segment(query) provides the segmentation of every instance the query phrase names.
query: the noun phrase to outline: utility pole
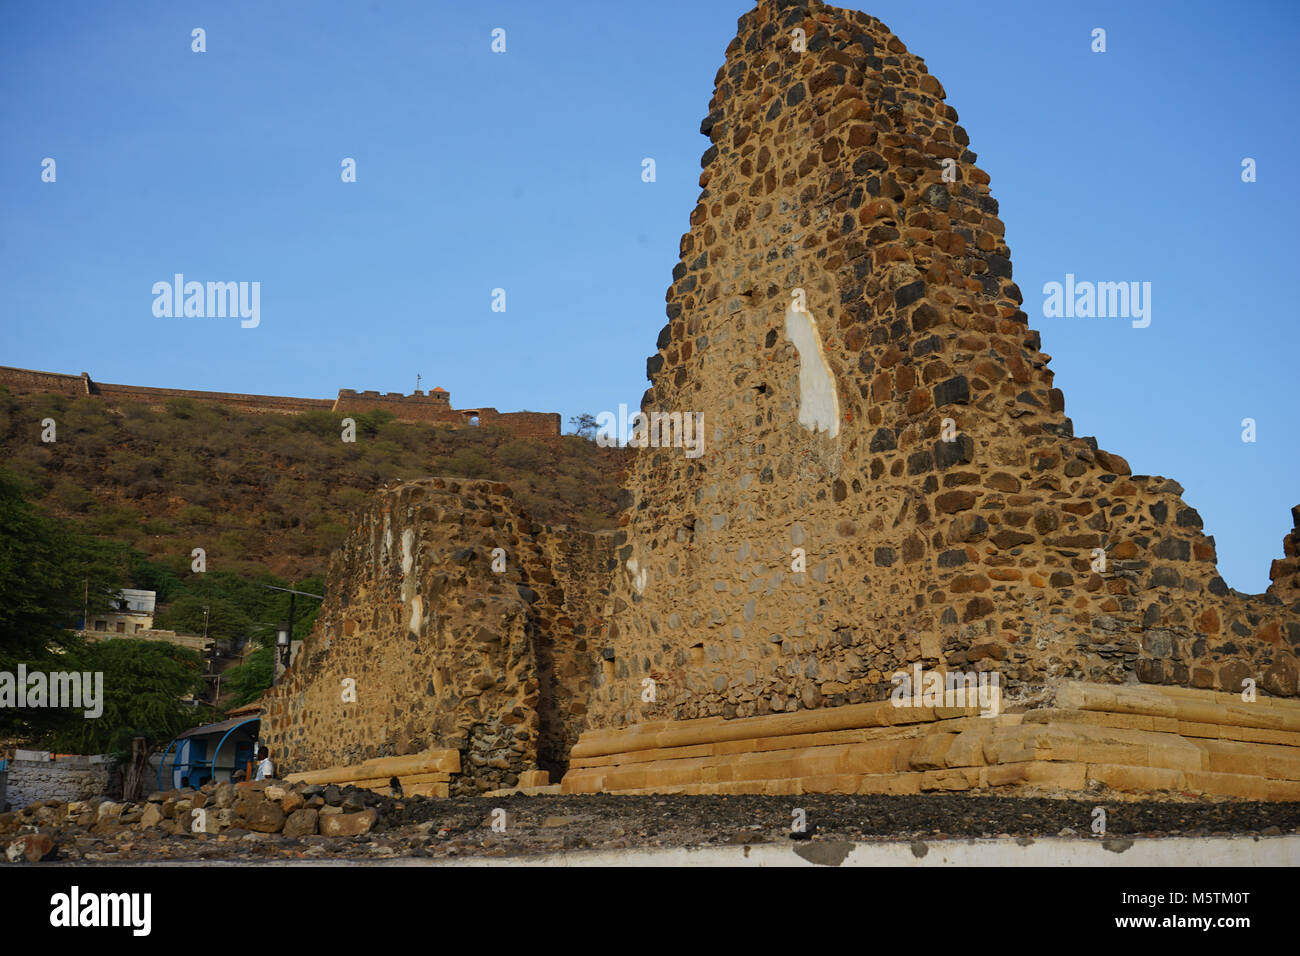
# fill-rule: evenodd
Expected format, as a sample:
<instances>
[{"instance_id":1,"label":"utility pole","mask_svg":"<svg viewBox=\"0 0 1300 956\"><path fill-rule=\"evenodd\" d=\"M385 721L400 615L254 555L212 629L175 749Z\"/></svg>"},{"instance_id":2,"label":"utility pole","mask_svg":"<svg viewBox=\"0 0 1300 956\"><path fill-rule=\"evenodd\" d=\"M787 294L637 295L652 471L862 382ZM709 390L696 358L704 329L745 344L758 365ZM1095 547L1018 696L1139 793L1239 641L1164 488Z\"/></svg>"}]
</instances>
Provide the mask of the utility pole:
<instances>
[{"instance_id":1,"label":"utility pole","mask_svg":"<svg viewBox=\"0 0 1300 956\"><path fill-rule=\"evenodd\" d=\"M292 636L295 614L295 596L300 595L324 601L324 596L308 592L268 585L259 585L267 589L290 593L289 617L287 623L277 626L275 645L276 651L273 684L278 682L290 663L292 643Z\"/></svg>"}]
</instances>

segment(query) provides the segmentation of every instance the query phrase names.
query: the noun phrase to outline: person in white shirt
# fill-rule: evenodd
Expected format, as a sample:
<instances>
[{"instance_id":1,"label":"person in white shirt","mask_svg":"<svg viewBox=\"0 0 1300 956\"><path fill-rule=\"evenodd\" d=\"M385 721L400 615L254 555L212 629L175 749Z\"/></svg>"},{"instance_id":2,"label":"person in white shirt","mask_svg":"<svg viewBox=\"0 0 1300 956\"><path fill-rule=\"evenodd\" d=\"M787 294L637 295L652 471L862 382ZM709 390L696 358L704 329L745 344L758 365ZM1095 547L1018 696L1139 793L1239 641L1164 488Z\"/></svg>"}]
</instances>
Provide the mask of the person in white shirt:
<instances>
[{"instance_id":1,"label":"person in white shirt","mask_svg":"<svg viewBox=\"0 0 1300 956\"><path fill-rule=\"evenodd\" d=\"M259 762L257 768L255 780L273 779L275 772L274 764L269 757L269 749L265 746L261 746L258 751L257 756Z\"/></svg>"}]
</instances>

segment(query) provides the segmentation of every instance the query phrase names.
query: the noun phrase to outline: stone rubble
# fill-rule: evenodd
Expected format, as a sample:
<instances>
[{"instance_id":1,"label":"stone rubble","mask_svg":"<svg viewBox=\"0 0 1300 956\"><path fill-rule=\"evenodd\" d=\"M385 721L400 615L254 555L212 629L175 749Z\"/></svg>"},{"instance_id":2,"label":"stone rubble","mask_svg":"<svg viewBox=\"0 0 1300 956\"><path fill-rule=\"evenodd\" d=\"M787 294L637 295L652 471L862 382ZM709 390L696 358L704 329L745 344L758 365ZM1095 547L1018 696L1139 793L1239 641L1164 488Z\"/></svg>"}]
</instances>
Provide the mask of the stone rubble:
<instances>
[{"instance_id":1,"label":"stone rubble","mask_svg":"<svg viewBox=\"0 0 1300 956\"><path fill-rule=\"evenodd\" d=\"M371 795L366 809L348 813L343 806L347 793L302 795L317 806L300 808L287 815L281 832L263 832L232 824L208 833L177 829L196 800L229 814L242 803L274 800L209 792L156 794L143 806L172 814L151 825L120 823L132 808L106 810L103 822L93 800L72 808L53 800L0 816L0 846L8 863L63 864L189 862L289 863L294 861L428 859L434 862L465 857L511 857L581 850L831 841L927 840L1011 836L1024 840L1060 835L1091 839L1094 807L1107 807L1107 835L1132 837L1250 835L1257 838L1300 833L1300 803L1112 803L1103 799L1015 798L942 793L922 796L804 794L797 796L531 796L393 799ZM316 832L316 820L337 820L335 836ZM803 833L791 829L798 808L807 824ZM504 819L505 831L492 829Z\"/></svg>"}]
</instances>

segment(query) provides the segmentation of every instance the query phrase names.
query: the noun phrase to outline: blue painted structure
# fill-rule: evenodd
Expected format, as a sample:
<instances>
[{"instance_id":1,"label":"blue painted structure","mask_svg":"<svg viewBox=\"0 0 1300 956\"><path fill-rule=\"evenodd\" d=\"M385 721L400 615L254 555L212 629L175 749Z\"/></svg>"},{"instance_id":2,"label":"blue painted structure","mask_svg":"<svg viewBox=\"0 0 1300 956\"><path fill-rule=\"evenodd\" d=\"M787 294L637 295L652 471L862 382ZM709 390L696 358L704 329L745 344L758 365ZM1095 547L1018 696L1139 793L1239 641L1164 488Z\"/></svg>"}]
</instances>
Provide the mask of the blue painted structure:
<instances>
[{"instance_id":1,"label":"blue painted structure","mask_svg":"<svg viewBox=\"0 0 1300 956\"><path fill-rule=\"evenodd\" d=\"M252 758L253 746L260 728L260 717L237 718L187 730L169 743L160 762L158 774L158 790L177 789L187 786L195 788L211 779L229 781L234 771L241 768ZM174 749L175 753L168 769L168 756Z\"/></svg>"}]
</instances>

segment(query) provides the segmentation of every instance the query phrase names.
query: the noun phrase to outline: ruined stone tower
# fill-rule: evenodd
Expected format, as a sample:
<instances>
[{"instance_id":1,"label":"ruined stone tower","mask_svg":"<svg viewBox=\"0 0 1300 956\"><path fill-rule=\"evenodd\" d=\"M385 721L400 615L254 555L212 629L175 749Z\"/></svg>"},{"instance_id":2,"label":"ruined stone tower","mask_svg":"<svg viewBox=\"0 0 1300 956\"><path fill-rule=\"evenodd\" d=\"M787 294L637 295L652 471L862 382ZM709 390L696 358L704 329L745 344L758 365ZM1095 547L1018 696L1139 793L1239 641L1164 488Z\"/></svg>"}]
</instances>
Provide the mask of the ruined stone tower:
<instances>
[{"instance_id":1,"label":"ruined stone tower","mask_svg":"<svg viewBox=\"0 0 1300 956\"><path fill-rule=\"evenodd\" d=\"M1015 282L996 201L938 80L875 18L808 0L764 0L740 19L705 119L700 198L684 236L642 408L657 424L704 420L703 454L661 427L633 457L628 508L613 539L535 529L499 485L434 478L386 491L360 515L326 585L331 595L292 675L268 697L266 730L294 770L437 747L457 749L464 774L452 793L511 786L534 766L563 775L566 792L914 792L998 787L1300 800L1300 710L1295 652L1300 645L1300 528L1287 537L1265 595L1233 593L1216 572L1214 543L1172 479L1132 475L1124 459L1075 434ZM997 676L1006 699L999 710L971 707L971 700L890 699L897 671ZM339 704L339 679L360 672L367 678L363 705ZM487 570L494 548L509 553L509 575Z\"/></svg>"},{"instance_id":2,"label":"ruined stone tower","mask_svg":"<svg viewBox=\"0 0 1300 956\"><path fill-rule=\"evenodd\" d=\"M618 540L620 566L604 656L612 659L593 694L591 727L613 728L645 721L745 717L879 700L888 695L890 673L921 661L927 668L998 670L1012 699L1034 700L1054 678L1237 690L1251 676L1271 695L1296 695L1300 615L1287 563L1274 593L1250 597L1231 592L1216 572L1214 543L1172 479L1132 475L1124 459L1075 434L1016 285L997 202L939 81L877 19L810 0L764 0L740 19L701 129L713 142L702 157L701 190L667 295L667 323L648 362L643 410L704 413L705 454L694 461L675 448L642 449L631 470L633 504Z\"/></svg>"}]
</instances>

